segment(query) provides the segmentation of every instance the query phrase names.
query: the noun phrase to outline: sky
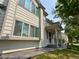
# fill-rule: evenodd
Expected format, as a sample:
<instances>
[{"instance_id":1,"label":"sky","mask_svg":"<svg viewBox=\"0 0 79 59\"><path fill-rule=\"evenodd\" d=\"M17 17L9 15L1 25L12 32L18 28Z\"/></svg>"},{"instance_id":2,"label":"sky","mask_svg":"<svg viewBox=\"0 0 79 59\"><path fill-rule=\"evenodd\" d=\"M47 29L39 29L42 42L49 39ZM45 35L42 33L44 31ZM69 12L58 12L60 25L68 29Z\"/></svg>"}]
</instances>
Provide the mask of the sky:
<instances>
[{"instance_id":1,"label":"sky","mask_svg":"<svg viewBox=\"0 0 79 59\"><path fill-rule=\"evenodd\" d=\"M41 0L42 5L46 8L46 12L48 13L47 19L48 18L54 22L62 21L58 18L55 18L54 20L53 9L54 11L55 7L57 0Z\"/></svg>"}]
</instances>

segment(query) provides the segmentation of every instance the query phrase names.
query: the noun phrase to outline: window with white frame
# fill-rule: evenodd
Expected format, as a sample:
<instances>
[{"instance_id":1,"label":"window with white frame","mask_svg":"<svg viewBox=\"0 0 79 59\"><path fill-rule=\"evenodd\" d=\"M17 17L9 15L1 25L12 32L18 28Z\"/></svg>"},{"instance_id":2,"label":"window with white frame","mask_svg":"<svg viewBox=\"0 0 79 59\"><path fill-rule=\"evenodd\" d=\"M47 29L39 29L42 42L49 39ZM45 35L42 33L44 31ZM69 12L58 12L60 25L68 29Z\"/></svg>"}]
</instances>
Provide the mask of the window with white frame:
<instances>
[{"instance_id":1,"label":"window with white frame","mask_svg":"<svg viewBox=\"0 0 79 59\"><path fill-rule=\"evenodd\" d=\"M39 28L36 27L35 30L36 30L35 33L35 37L39 37Z\"/></svg>"},{"instance_id":2,"label":"window with white frame","mask_svg":"<svg viewBox=\"0 0 79 59\"><path fill-rule=\"evenodd\" d=\"M15 24L14 35L19 36L21 36L22 28L22 22L18 21L17 20Z\"/></svg>"},{"instance_id":3,"label":"window with white frame","mask_svg":"<svg viewBox=\"0 0 79 59\"><path fill-rule=\"evenodd\" d=\"M27 38L29 30L29 25L20 21L16 21L15 25L14 34L14 35L19 36L26 36Z\"/></svg>"},{"instance_id":4,"label":"window with white frame","mask_svg":"<svg viewBox=\"0 0 79 59\"><path fill-rule=\"evenodd\" d=\"M24 23L23 22L22 34L22 36L28 36L29 26L28 24Z\"/></svg>"},{"instance_id":5,"label":"window with white frame","mask_svg":"<svg viewBox=\"0 0 79 59\"><path fill-rule=\"evenodd\" d=\"M39 28L35 27L36 26L31 26L31 32L30 30L31 37L39 37Z\"/></svg>"}]
</instances>

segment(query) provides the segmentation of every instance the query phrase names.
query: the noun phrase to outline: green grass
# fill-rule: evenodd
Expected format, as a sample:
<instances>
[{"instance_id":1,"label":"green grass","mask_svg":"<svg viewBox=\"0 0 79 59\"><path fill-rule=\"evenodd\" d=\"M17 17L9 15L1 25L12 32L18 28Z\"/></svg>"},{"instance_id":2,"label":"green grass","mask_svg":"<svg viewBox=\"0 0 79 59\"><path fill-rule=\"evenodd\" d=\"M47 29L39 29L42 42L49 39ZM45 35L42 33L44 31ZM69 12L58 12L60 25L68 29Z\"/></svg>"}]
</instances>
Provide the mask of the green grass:
<instances>
[{"instance_id":1,"label":"green grass","mask_svg":"<svg viewBox=\"0 0 79 59\"><path fill-rule=\"evenodd\" d=\"M66 49L53 51L43 54L36 56L33 58L31 59L79 59L79 47L77 46L72 46L72 49Z\"/></svg>"}]
</instances>

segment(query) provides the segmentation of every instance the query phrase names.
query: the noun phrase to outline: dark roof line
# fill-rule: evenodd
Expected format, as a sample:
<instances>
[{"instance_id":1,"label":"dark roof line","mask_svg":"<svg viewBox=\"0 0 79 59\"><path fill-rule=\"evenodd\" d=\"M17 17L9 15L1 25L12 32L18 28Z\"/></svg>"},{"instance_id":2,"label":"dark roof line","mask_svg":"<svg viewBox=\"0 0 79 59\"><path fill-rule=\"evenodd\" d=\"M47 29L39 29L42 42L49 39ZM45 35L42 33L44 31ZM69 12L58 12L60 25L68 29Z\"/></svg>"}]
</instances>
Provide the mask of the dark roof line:
<instances>
[{"instance_id":1,"label":"dark roof line","mask_svg":"<svg viewBox=\"0 0 79 59\"><path fill-rule=\"evenodd\" d=\"M54 22L53 21L48 19L47 17L46 20L46 21L52 24L54 24Z\"/></svg>"},{"instance_id":2,"label":"dark roof line","mask_svg":"<svg viewBox=\"0 0 79 59\"><path fill-rule=\"evenodd\" d=\"M53 21L48 19L47 17L46 20L46 21L51 24L56 24L62 31L63 29L61 25L60 22L53 22Z\"/></svg>"},{"instance_id":3,"label":"dark roof line","mask_svg":"<svg viewBox=\"0 0 79 59\"><path fill-rule=\"evenodd\" d=\"M45 7L41 4L39 0L34 0L38 3L39 7L42 7L40 8L45 9Z\"/></svg>"}]
</instances>

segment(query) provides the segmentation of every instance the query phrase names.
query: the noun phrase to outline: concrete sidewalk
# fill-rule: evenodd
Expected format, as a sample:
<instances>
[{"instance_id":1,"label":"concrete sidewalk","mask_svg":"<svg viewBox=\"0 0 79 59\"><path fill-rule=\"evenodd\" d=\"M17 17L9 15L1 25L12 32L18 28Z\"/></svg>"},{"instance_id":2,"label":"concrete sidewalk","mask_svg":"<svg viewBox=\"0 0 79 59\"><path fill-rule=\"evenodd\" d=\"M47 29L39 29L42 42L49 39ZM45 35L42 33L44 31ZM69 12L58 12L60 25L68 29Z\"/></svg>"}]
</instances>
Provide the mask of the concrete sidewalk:
<instances>
[{"instance_id":1,"label":"concrete sidewalk","mask_svg":"<svg viewBox=\"0 0 79 59\"><path fill-rule=\"evenodd\" d=\"M27 58L31 59L29 58L43 53L45 53L51 51L57 50L53 48L41 48L39 49L35 49L22 51L11 53L7 54L3 54L2 57L5 59L29 59Z\"/></svg>"}]
</instances>

